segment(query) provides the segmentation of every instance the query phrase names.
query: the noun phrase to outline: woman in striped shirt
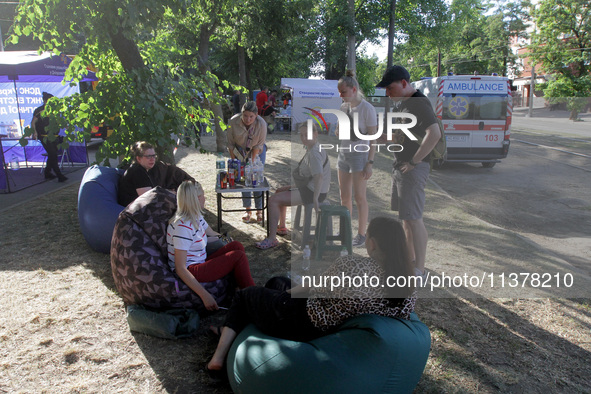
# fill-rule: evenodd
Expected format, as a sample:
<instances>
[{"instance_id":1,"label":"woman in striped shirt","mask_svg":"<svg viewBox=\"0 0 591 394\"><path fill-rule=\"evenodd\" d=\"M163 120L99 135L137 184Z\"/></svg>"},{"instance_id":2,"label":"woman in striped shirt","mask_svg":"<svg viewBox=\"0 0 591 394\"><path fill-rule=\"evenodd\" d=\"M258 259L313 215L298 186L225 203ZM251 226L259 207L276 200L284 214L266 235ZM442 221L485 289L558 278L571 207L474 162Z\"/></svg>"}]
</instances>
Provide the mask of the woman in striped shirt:
<instances>
[{"instance_id":1,"label":"woman in striped shirt","mask_svg":"<svg viewBox=\"0 0 591 394\"><path fill-rule=\"evenodd\" d=\"M177 193L177 211L170 221L167 230L167 237L169 264L181 279L186 284L199 296L208 310L217 310L218 306L213 296L203 288L200 282L211 282L222 278L232 273L237 285L241 289L254 285L243 245L237 241L232 241L216 251L211 256L207 256L206 247L209 239L217 240L220 235L211 229L203 218L202 211L205 205L205 198L203 190L200 184L194 181L185 181L179 187Z\"/></svg>"}]
</instances>

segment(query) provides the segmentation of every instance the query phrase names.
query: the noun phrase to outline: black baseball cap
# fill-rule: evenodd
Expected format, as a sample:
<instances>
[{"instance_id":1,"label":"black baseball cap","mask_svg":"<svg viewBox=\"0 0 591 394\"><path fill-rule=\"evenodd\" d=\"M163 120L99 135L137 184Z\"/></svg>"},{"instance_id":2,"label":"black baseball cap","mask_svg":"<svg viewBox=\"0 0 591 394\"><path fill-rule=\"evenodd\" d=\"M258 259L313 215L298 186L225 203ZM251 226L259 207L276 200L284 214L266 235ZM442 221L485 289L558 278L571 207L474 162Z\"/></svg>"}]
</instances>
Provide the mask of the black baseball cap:
<instances>
[{"instance_id":1,"label":"black baseball cap","mask_svg":"<svg viewBox=\"0 0 591 394\"><path fill-rule=\"evenodd\" d=\"M375 86L382 88L386 87L392 83L398 81L402 80L406 80L410 83L410 75L408 71L402 66L394 65L387 69L382 78L382 80Z\"/></svg>"}]
</instances>

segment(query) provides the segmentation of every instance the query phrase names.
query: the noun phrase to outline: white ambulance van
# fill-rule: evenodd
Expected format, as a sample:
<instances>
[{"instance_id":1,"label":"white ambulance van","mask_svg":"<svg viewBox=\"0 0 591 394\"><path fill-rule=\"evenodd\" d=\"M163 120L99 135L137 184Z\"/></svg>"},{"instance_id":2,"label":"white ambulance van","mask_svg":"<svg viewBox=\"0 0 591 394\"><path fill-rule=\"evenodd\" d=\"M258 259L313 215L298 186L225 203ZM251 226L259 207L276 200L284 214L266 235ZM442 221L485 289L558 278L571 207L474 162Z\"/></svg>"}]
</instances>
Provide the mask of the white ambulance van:
<instances>
[{"instance_id":1,"label":"white ambulance van","mask_svg":"<svg viewBox=\"0 0 591 394\"><path fill-rule=\"evenodd\" d=\"M453 162L480 162L485 167L491 167L507 156L510 143L510 129L512 114L512 99L510 82L507 77L495 76L450 75L441 77L424 79L411 84L429 98L437 115L442 121L446 137L447 151L446 161Z\"/></svg>"}]
</instances>

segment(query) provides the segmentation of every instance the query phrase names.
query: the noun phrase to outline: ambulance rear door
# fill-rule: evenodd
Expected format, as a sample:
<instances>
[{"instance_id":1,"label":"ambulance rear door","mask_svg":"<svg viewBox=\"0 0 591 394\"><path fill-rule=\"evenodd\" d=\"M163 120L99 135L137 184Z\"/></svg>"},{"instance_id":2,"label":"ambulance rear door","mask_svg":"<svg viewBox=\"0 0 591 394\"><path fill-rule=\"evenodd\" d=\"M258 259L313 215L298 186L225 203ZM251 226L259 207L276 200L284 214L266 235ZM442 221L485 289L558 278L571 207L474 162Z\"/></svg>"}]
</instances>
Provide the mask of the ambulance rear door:
<instances>
[{"instance_id":1,"label":"ambulance rear door","mask_svg":"<svg viewBox=\"0 0 591 394\"><path fill-rule=\"evenodd\" d=\"M445 78L442 85L443 92L442 119L447 137L448 161L481 162L486 166L491 166L501 158L506 157L507 151L504 144L507 125L507 109L508 103L507 80L502 77L476 76L451 76Z\"/></svg>"}]
</instances>

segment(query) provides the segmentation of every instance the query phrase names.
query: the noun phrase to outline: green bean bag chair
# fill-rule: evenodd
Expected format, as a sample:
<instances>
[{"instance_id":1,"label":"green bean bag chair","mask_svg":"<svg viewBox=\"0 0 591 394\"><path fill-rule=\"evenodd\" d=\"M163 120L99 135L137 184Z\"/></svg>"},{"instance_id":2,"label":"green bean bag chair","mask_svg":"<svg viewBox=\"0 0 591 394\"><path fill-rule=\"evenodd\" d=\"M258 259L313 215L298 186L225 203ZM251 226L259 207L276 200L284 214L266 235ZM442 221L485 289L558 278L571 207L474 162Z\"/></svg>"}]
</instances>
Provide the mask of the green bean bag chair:
<instances>
[{"instance_id":1,"label":"green bean bag chair","mask_svg":"<svg viewBox=\"0 0 591 394\"><path fill-rule=\"evenodd\" d=\"M411 393L420 379L428 358L431 343L429 329L413 312L409 321L373 315L363 315L352 318L343 323L336 332L309 342L299 342L271 337L262 333L253 325L249 325L238 335L229 352L227 361L230 384L235 393L307 393Z\"/></svg>"}]
</instances>

